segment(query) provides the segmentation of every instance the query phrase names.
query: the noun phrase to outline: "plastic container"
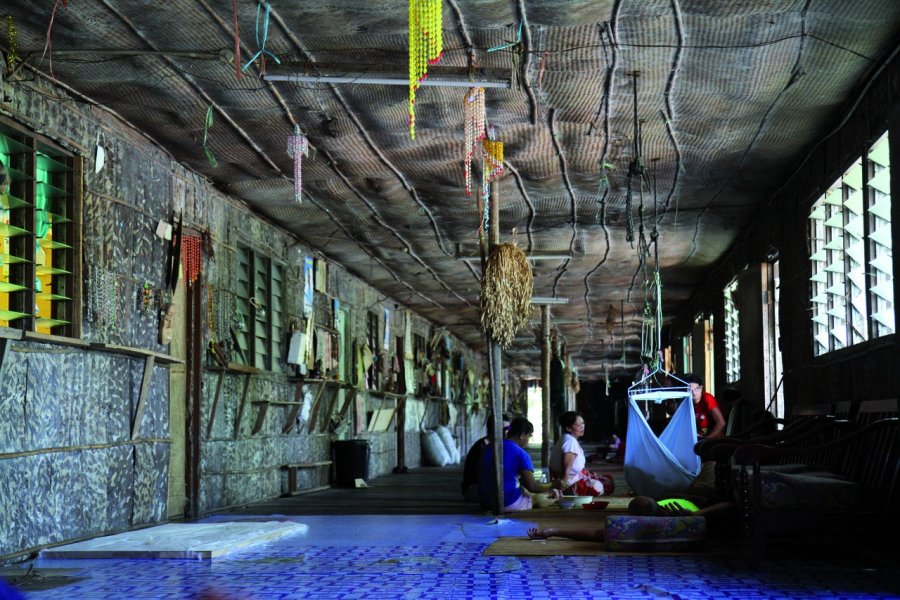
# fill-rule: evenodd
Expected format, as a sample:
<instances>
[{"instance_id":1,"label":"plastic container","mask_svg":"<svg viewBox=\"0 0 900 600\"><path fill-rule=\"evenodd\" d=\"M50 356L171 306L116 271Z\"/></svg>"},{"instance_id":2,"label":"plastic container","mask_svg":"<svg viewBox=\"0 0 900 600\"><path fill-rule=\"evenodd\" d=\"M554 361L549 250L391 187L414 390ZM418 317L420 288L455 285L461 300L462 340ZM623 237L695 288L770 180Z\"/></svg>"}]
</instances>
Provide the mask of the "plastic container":
<instances>
[{"instance_id":1,"label":"plastic container","mask_svg":"<svg viewBox=\"0 0 900 600\"><path fill-rule=\"evenodd\" d=\"M332 442L332 455L334 471L334 485L341 487L355 487L355 479L368 479L370 449L367 439L352 439L350 440L341 440Z\"/></svg>"}]
</instances>

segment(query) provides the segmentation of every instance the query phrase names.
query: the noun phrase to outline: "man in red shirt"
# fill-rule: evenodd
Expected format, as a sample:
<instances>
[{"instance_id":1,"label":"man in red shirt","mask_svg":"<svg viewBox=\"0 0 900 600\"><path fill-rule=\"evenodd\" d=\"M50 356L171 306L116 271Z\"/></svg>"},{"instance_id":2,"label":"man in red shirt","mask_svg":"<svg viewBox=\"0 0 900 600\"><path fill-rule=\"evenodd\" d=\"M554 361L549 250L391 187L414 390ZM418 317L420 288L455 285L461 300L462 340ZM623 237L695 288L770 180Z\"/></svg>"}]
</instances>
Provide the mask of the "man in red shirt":
<instances>
[{"instance_id":1,"label":"man in red shirt","mask_svg":"<svg viewBox=\"0 0 900 600\"><path fill-rule=\"evenodd\" d=\"M725 419L714 396L703 391L703 380L700 376L691 373L684 376L684 381L690 384L694 406L697 428L698 438L706 438L710 439L723 437L725 428Z\"/></svg>"}]
</instances>

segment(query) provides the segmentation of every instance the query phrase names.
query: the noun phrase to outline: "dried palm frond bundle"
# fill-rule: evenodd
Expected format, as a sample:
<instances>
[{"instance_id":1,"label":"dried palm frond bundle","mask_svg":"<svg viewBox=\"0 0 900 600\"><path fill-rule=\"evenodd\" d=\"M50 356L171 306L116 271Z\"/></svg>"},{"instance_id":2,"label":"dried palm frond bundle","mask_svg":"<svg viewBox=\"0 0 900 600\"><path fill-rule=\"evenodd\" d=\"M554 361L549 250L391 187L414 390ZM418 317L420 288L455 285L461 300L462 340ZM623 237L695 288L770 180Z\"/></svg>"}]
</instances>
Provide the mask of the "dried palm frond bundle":
<instances>
[{"instance_id":1,"label":"dried palm frond bundle","mask_svg":"<svg viewBox=\"0 0 900 600\"><path fill-rule=\"evenodd\" d=\"M531 301L533 290L533 279L530 265L524 253L513 244L500 244L491 251L483 274L481 299L482 311L481 320L483 328L504 348L508 347L519 329L528 325L531 315Z\"/></svg>"}]
</instances>

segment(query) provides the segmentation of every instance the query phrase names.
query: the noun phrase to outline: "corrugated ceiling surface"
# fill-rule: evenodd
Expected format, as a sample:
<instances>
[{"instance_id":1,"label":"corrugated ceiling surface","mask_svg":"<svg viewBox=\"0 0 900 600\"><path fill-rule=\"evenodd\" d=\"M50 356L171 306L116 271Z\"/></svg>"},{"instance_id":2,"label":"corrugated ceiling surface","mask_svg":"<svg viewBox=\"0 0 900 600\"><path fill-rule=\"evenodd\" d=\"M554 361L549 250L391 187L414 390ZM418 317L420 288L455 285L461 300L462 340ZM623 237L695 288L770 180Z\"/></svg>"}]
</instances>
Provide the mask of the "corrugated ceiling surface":
<instances>
[{"instance_id":1,"label":"corrugated ceiling surface","mask_svg":"<svg viewBox=\"0 0 900 600\"><path fill-rule=\"evenodd\" d=\"M900 3L892 1L745 2L741 0L614 2L541 0L447 0L444 5L444 66L503 70L517 75L512 90L487 90L487 114L505 145L506 173L500 182L502 236L533 252L573 253L570 261L535 262L536 294L571 298L570 305L552 309L561 329L585 375L602 374L605 364L621 356L621 301L627 301L625 317L631 348L626 367L635 366L644 283L635 245L624 241L629 220L648 235L657 223L665 311L673 315L759 207L818 139L829 131L879 60L893 50L900 30ZM462 102L465 88L421 87L417 95L417 137L408 137L406 88L358 84L275 83L260 79L261 62L255 61L240 82L227 58L234 47L232 4L201 0L149 3L142 0L101 0L60 5L51 28L53 74L67 85L117 112L166 147L173 156L325 254L471 342L479 341L477 267L468 267L456 254L476 255L480 217L476 197L464 194ZM316 73L319 65L330 63L355 71L407 72L407 1L272 1L266 49L301 72ZM39 61L49 25L49 9L28 0L6 0L2 12L13 15L19 32L19 55L31 57L19 80L25 86L34 69L49 74L50 60ZM293 203L292 166L284 142L296 123L309 137L313 152L304 162L304 204ZM634 159L633 84L635 71L647 181L626 204L629 163ZM237 1L242 64L257 52L257 2ZM206 138L219 166L211 166L203 151L204 118L211 106L215 121ZM475 194L480 188L480 169L473 171Z\"/></svg>"}]
</instances>

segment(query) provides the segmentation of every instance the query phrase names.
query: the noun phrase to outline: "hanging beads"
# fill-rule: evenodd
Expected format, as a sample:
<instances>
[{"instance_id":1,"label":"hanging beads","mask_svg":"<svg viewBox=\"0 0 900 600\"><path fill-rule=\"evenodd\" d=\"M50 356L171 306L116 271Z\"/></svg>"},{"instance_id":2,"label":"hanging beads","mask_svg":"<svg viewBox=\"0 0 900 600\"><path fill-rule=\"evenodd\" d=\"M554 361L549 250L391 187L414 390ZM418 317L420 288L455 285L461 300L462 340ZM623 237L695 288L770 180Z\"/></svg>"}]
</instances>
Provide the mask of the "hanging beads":
<instances>
[{"instance_id":1,"label":"hanging beads","mask_svg":"<svg viewBox=\"0 0 900 600\"><path fill-rule=\"evenodd\" d=\"M202 268L202 239L197 236L192 236L184 235L182 241L182 266L185 279L189 284L193 284L198 278Z\"/></svg>"},{"instance_id":2,"label":"hanging beads","mask_svg":"<svg viewBox=\"0 0 900 600\"><path fill-rule=\"evenodd\" d=\"M288 136L287 145L287 154L294 159L294 192L295 200L299 205L302 201L302 167L301 156L308 156L309 145L307 137L302 134L299 125L295 125L294 133Z\"/></svg>"},{"instance_id":3,"label":"hanging beads","mask_svg":"<svg viewBox=\"0 0 900 600\"><path fill-rule=\"evenodd\" d=\"M87 320L93 324L97 333L107 336L115 330L118 324L118 300L120 296L121 281L118 274L104 269L98 266L91 266L88 273L87 306Z\"/></svg>"},{"instance_id":4,"label":"hanging beads","mask_svg":"<svg viewBox=\"0 0 900 600\"><path fill-rule=\"evenodd\" d=\"M472 88L466 92L463 103L464 113L465 141L464 161L465 165L465 183L466 195L471 195L471 164L476 152L477 145L485 136L485 97L484 88Z\"/></svg>"},{"instance_id":5,"label":"hanging beads","mask_svg":"<svg viewBox=\"0 0 900 600\"><path fill-rule=\"evenodd\" d=\"M415 139L415 94L421 82L427 75L427 65L439 63L442 56L442 0L409 0L409 126L411 139Z\"/></svg>"},{"instance_id":6,"label":"hanging beads","mask_svg":"<svg viewBox=\"0 0 900 600\"><path fill-rule=\"evenodd\" d=\"M6 59L7 61L7 73L12 73L20 59L18 53L18 39L17 30L13 16L7 14L6 18L7 34L7 42L8 50Z\"/></svg>"}]
</instances>

